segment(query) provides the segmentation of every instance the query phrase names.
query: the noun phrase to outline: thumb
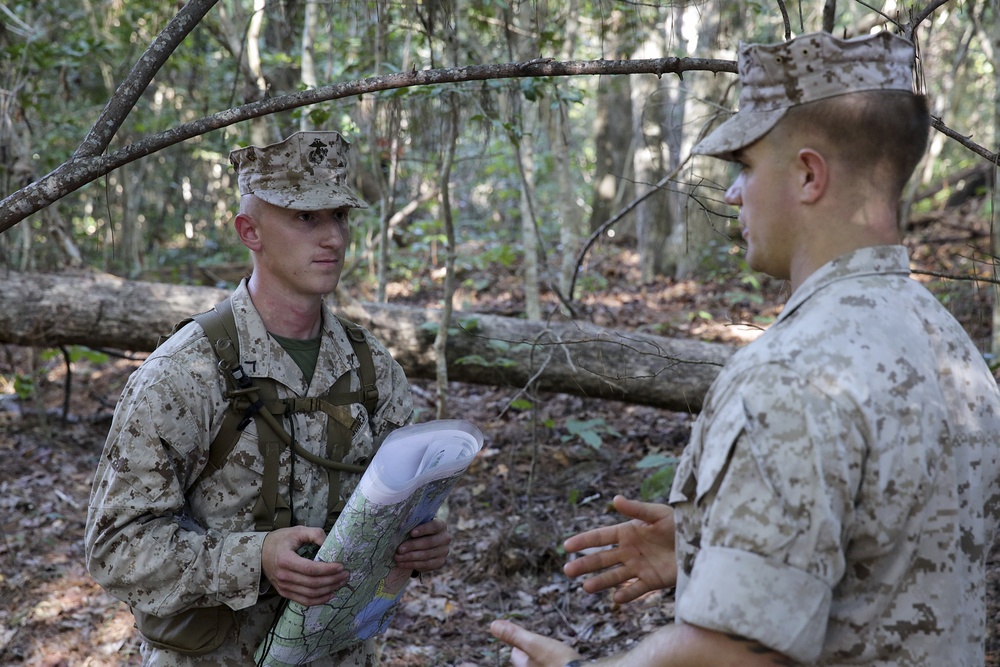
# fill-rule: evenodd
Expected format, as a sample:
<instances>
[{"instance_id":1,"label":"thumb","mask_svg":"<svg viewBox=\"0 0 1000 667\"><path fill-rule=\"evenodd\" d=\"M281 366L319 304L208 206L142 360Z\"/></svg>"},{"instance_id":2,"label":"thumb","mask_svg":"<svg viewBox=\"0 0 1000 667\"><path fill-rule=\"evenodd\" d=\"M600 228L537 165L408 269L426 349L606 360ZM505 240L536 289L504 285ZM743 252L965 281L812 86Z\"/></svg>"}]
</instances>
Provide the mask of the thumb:
<instances>
[{"instance_id":1,"label":"thumb","mask_svg":"<svg viewBox=\"0 0 1000 667\"><path fill-rule=\"evenodd\" d=\"M535 637L533 633L514 623L507 620L499 619L493 621L490 626L490 631L496 638L512 647L516 650L524 651L526 654L530 654L532 641Z\"/></svg>"},{"instance_id":2,"label":"thumb","mask_svg":"<svg viewBox=\"0 0 1000 667\"><path fill-rule=\"evenodd\" d=\"M651 524L662 518L664 514L663 505L659 503L653 503L630 499L619 495L614 498L613 503L616 510L624 516Z\"/></svg>"},{"instance_id":3,"label":"thumb","mask_svg":"<svg viewBox=\"0 0 1000 667\"><path fill-rule=\"evenodd\" d=\"M521 629L518 625L506 620L499 619L493 621L490 626L490 631L493 636L505 643L514 647L516 636Z\"/></svg>"}]
</instances>

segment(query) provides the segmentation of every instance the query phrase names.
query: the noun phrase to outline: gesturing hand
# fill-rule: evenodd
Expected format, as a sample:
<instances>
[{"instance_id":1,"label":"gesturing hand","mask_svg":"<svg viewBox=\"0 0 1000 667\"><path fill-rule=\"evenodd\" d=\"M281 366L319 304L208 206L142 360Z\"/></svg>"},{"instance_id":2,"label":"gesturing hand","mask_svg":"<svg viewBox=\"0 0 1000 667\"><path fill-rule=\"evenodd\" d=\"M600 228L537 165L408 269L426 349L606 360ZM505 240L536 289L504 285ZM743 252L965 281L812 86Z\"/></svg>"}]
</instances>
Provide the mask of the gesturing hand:
<instances>
[{"instance_id":1,"label":"gesturing hand","mask_svg":"<svg viewBox=\"0 0 1000 667\"><path fill-rule=\"evenodd\" d=\"M630 584L616 591L614 595L615 602L622 604L629 602L652 590L669 588L675 585L677 572L673 510L668 505L630 500L618 494L612 502L617 511L631 520L614 526L599 528L576 535L566 540L563 546L571 553L594 547L615 546L572 560L564 566L564 572L571 577L600 572L582 583L585 591L593 593L633 580Z\"/></svg>"}]
</instances>

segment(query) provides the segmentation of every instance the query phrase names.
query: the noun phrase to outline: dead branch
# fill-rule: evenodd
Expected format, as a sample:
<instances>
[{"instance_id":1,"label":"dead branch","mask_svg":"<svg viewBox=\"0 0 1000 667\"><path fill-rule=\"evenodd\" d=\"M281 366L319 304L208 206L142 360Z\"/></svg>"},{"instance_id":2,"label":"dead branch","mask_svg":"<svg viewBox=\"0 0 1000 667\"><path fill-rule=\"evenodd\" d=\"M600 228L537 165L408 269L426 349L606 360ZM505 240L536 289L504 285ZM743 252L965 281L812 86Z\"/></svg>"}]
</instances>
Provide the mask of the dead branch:
<instances>
[{"instance_id":1,"label":"dead branch","mask_svg":"<svg viewBox=\"0 0 1000 667\"><path fill-rule=\"evenodd\" d=\"M6 197L0 204L0 234L25 218L119 167L191 138L247 120L322 102L382 91L422 86L511 78L625 74L682 74L687 71L736 72L736 62L724 60L670 57L657 59L636 60L554 61L543 59L525 62L433 69L386 75L332 85L259 101L217 113L146 138L105 155L84 155L78 150L76 155L44 177Z\"/></svg>"},{"instance_id":2,"label":"dead branch","mask_svg":"<svg viewBox=\"0 0 1000 667\"><path fill-rule=\"evenodd\" d=\"M80 158L99 155L104 152L117 132L156 74L184 39L216 4L219 0L190 0L171 20L161 33L157 36L119 86L73 157Z\"/></svg>"},{"instance_id":3,"label":"dead branch","mask_svg":"<svg viewBox=\"0 0 1000 667\"><path fill-rule=\"evenodd\" d=\"M24 219L93 181L126 164L197 136L255 118L327 101L382 91L412 87L511 78L643 74L674 74L681 76L688 71L736 73L736 63L728 60L676 57L636 60L555 61L549 58L538 58L533 61L423 70L392 74L332 85L259 101L223 111L151 136L108 154L102 154L148 84L168 57L218 0L190 0L157 37L121 84L84 141L71 158L44 177L9 195L0 204L0 234ZM935 119L934 127L994 164L999 164L997 155L946 127L939 119ZM903 29L910 36L915 27L946 0L935 0Z\"/></svg>"}]
</instances>

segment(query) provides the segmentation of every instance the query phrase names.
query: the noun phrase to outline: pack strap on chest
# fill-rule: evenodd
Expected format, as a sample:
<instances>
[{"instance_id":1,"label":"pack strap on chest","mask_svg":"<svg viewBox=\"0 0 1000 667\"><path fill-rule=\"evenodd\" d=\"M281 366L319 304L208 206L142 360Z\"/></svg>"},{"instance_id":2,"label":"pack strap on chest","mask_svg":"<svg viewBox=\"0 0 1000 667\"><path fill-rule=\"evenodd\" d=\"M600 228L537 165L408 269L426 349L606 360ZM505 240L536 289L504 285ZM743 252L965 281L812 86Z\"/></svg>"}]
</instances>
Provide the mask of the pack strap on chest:
<instances>
[{"instance_id":1,"label":"pack strap on chest","mask_svg":"<svg viewBox=\"0 0 1000 667\"><path fill-rule=\"evenodd\" d=\"M329 482L326 529L330 528L345 505L341 497L341 473L363 474L366 466L343 463L355 435L367 422L363 417L353 417L349 406L355 403L363 404L369 420L376 409L378 397L373 360L363 330L355 324L338 317L345 330L359 364L360 389L350 391L351 372L344 373L326 393L315 397L279 399L275 380L268 378L250 379L239 362L238 335L230 299L225 299L212 309L193 318L203 329L219 360L218 366L227 381L226 397L230 402L217 435L210 444L208 462L196 481L197 483L222 468L244 430L252 421L256 423L259 450L264 463L261 490L252 512L256 530L267 531L292 525L292 513L289 504L279 493L281 452L288 446L298 456L327 470ZM281 424L282 416L306 412L322 412L328 416L325 457L304 449Z\"/></svg>"}]
</instances>

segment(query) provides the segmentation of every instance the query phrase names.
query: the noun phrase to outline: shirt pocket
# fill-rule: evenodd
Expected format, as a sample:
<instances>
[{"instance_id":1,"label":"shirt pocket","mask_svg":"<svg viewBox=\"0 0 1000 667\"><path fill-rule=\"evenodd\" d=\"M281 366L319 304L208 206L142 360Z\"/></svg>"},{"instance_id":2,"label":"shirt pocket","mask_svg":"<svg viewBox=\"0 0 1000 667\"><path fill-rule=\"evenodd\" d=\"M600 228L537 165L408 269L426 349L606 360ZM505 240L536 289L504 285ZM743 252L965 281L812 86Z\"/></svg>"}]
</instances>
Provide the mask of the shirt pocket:
<instances>
[{"instance_id":1,"label":"shirt pocket","mask_svg":"<svg viewBox=\"0 0 1000 667\"><path fill-rule=\"evenodd\" d=\"M668 502L673 506L689 502L699 503L713 489L721 483L734 446L744 431L746 420L741 401L731 400L708 417L704 416L697 421L693 429L691 441L684 451L678 465Z\"/></svg>"},{"instance_id":2,"label":"shirt pocket","mask_svg":"<svg viewBox=\"0 0 1000 667\"><path fill-rule=\"evenodd\" d=\"M207 527L221 530L240 531L252 530L255 524L252 514L254 505L261 492L265 470L265 461L260 452L255 424L251 423L244 431L235 434L238 439L219 469L204 477L190 495L195 514ZM286 493L285 476L288 453L287 448L277 444L281 449L279 472L279 493Z\"/></svg>"}]
</instances>

